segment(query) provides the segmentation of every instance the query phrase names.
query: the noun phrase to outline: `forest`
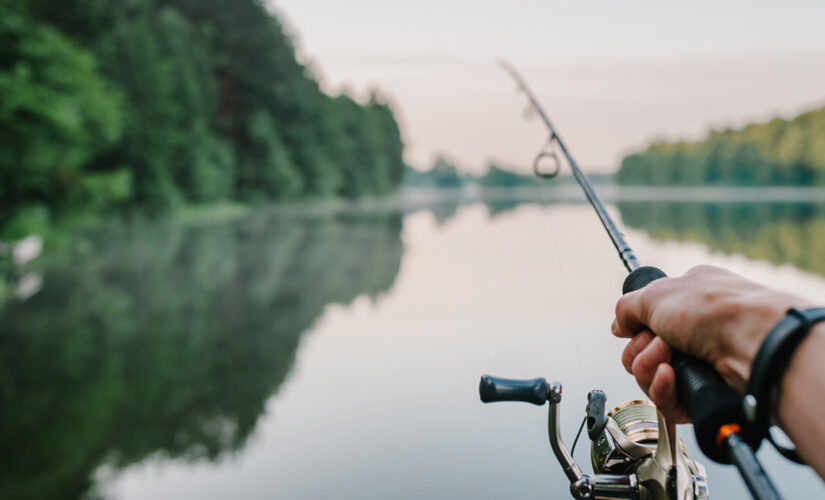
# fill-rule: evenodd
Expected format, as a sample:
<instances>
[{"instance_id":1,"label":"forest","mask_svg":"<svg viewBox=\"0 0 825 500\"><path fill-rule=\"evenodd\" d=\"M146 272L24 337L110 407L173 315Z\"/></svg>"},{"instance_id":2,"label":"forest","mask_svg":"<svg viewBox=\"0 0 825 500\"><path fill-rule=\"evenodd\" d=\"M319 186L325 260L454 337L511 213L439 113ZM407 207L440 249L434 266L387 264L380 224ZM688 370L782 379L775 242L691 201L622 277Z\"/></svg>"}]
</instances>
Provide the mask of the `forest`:
<instances>
[{"instance_id":1,"label":"forest","mask_svg":"<svg viewBox=\"0 0 825 500\"><path fill-rule=\"evenodd\" d=\"M632 154L624 158L616 177L618 183L634 185L794 185L798 186L825 185L825 108L804 113L788 120L777 118L766 123L749 125L742 128L711 132L705 140L698 142L656 142L645 151Z\"/></svg>"},{"instance_id":2,"label":"forest","mask_svg":"<svg viewBox=\"0 0 825 500\"><path fill-rule=\"evenodd\" d=\"M376 91L363 103L348 95L329 96L322 91L311 69L297 61L292 40L280 19L259 0L71 0L0 0L0 183L0 236L18 237L75 214L95 214L137 209L149 212L165 212L178 206L236 200L243 202L279 201L306 198L380 196L392 191L401 181L403 143L390 103Z\"/></svg>"}]
</instances>

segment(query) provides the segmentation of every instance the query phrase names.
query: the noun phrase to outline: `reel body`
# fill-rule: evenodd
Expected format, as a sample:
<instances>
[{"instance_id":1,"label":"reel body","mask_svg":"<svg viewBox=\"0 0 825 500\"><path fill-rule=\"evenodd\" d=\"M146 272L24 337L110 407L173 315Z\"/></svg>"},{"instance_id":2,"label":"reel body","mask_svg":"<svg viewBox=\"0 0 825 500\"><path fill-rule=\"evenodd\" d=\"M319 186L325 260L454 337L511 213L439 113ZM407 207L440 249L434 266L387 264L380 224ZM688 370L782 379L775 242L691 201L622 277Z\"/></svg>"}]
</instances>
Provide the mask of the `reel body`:
<instances>
[{"instance_id":1,"label":"reel body","mask_svg":"<svg viewBox=\"0 0 825 500\"><path fill-rule=\"evenodd\" d=\"M512 380L496 378L484 375L478 388L483 402L518 401L541 405L549 401L548 431L551 447L569 481L572 496L580 500L603 499L668 500L706 500L709 495L706 472L701 464L690 459L674 428L669 429L654 405L648 401L628 401L605 413L606 396L603 391L595 390L588 393L585 421L588 436L591 441L590 457L594 475L585 475L575 462L562 441L559 422L560 418L558 405L561 401L561 384L557 382L548 383L544 378L528 380Z\"/></svg>"}]
</instances>

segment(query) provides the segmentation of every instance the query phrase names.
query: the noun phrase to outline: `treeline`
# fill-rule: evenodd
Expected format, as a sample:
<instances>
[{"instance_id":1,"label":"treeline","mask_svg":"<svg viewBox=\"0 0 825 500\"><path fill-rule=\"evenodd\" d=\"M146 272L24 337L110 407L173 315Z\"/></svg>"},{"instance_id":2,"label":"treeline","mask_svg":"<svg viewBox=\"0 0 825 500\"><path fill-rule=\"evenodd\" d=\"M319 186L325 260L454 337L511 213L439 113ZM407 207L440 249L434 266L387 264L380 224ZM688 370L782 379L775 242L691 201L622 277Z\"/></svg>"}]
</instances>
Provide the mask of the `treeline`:
<instances>
[{"instance_id":1,"label":"treeline","mask_svg":"<svg viewBox=\"0 0 825 500\"><path fill-rule=\"evenodd\" d=\"M448 188L458 188L468 185L476 185L482 188L513 188L533 186L552 186L571 185L577 183L570 172L565 171L566 166L561 166L560 175L549 179L543 179L536 176L531 169L523 168L516 168L494 161L488 162L484 173L480 175L469 173L456 166L454 162L443 156L438 156L429 170L422 171L408 165L404 170L403 185L407 187ZM587 175L593 184L602 185L614 183L614 174L592 173Z\"/></svg>"},{"instance_id":2,"label":"treeline","mask_svg":"<svg viewBox=\"0 0 825 500\"><path fill-rule=\"evenodd\" d=\"M474 182L475 178L470 174L460 172L453 161L443 156L438 156L429 170L423 171L411 166L407 166L404 172L403 181L403 185L410 187L428 187L451 188L458 188L470 182Z\"/></svg>"},{"instance_id":3,"label":"treeline","mask_svg":"<svg viewBox=\"0 0 825 500\"><path fill-rule=\"evenodd\" d=\"M752 124L738 130L713 131L703 142L656 142L644 152L629 155L623 160L616 180L623 184L656 185L694 185L705 184L730 185L825 185L825 108L801 114L790 120L776 119L764 124Z\"/></svg>"},{"instance_id":4,"label":"treeline","mask_svg":"<svg viewBox=\"0 0 825 500\"><path fill-rule=\"evenodd\" d=\"M403 170L401 137L393 113L386 101L375 93L363 104L346 95L325 96L310 71L296 60L294 47L278 18L268 11L262 0L73 0L20 0L0 2L0 213L0 225L17 217L32 222L77 210L95 210L139 206L161 211L178 204L234 199L254 201L334 196L355 197L389 192L400 182Z\"/></svg>"},{"instance_id":5,"label":"treeline","mask_svg":"<svg viewBox=\"0 0 825 500\"><path fill-rule=\"evenodd\" d=\"M467 185L479 185L483 187L517 187L537 184L539 180L531 173L523 174L508 166L492 161L488 163L484 174L478 175L463 171L451 160L443 156L437 156L429 170L422 171L410 166L405 169L403 180L404 186L413 187L457 188Z\"/></svg>"}]
</instances>

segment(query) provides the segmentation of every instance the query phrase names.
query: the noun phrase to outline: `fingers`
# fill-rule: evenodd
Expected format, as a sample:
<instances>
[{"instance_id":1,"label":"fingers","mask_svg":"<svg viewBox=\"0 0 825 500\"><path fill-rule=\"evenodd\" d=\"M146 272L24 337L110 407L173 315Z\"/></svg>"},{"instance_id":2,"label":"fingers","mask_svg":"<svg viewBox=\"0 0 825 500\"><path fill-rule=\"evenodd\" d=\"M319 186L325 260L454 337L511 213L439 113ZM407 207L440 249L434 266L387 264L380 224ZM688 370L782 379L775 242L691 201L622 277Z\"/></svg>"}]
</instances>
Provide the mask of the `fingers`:
<instances>
[{"instance_id":1,"label":"fingers","mask_svg":"<svg viewBox=\"0 0 825 500\"><path fill-rule=\"evenodd\" d=\"M675 382L675 372L671 365L667 364L660 364L657 368L650 384L648 393L651 399L669 422L674 424L689 423L689 418L687 412L683 405L679 402Z\"/></svg>"},{"instance_id":2,"label":"fingers","mask_svg":"<svg viewBox=\"0 0 825 500\"><path fill-rule=\"evenodd\" d=\"M694 275L726 276L737 276L737 275L726 269L710 265L704 264L702 265L698 265L691 268L685 272L685 276Z\"/></svg>"},{"instance_id":3,"label":"fingers","mask_svg":"<svg viewBox=\"0 0 825 500\"><path fill-rule=\"evenodd\" d=\"M649 388L649 395L653 401L662 412L675 409L678 403L675 386L675 373L671 365L662 364L657 367L655 374Z\"/></svg>"},{"instance_id":4,"label":"fingers","mask_svg":"<svg viewBox=\"0 0 825 500\"><path fill-rule=\"evenodd\" d=\"M672 278L662 278L651 283L639 290L625 294L617 302L615 312L615 319L611 329L614 335L621 337L631 337L640 331L650 327L650 315L663 295L670 288L669 284Z\"/></svg>"},{"instance_id":5,"label":"fingers","mask_svg":"<svg viewBox=\"0 0 825 500\"><path fill-rule=\"evenodd\" d=\"M626 294L620 298L616 305L615 318L610 330L616 337L632 337L637 333L644 328L646 324L644 314L647 308L644 306L643 297L643 290L640 290Z\"/></svg>"},{"instance_id":6,"label":"fingers","mask_svg":"<svg viewBox=\"0 0 825 500\"><path fill-rule=\"evenodd\" d=\"M653 334L648 331L643 331L631 339L627 344L622 355L622 363L626 371L632 374L632 364L639 353L643 351L654 338Z\"/></svg>"},{"instance_id":7,"label":"fingers","mask_svg":"<svg viewBox=\"0 0 825 500\"><path fill-rule=\"evenodd\" d=\"M683 405L679 402L675 382L675 373L670 363L672 356L672 350L660 337L656 337L648 331L644 331L632 338L626 347L622 357L623 364L628 371L634 375L639 385L659 409L668 421L672 423L689 423L689 418Z\"/></svg>"},{"instance_id":8,"label":"fingers","mask_svg":"<svg viewBox=\"0 0 825 500\"><path fill-rule=\"evenodd\" d=\"M631 365L631 370L637 381L643 389L648 388L653 380L656 371L659 365L669 363L672 356L672 352L670 348L661 337L654 337L642 351L636 356Z\"/></svg>"}]
</instances>

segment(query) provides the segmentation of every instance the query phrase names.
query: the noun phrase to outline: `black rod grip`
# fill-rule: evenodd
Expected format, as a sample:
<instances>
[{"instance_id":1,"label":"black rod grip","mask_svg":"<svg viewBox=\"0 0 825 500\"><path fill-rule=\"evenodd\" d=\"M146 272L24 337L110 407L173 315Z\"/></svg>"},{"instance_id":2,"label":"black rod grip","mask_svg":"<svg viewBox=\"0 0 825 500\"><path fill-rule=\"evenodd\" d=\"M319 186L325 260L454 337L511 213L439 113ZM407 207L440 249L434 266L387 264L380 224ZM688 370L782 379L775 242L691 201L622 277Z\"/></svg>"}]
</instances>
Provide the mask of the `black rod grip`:
<instances>
[{"instance_id":1,"label":"black rod grip","mask_svg":"<svg viewBox=\"0 0 825 500\"><path fill-rule=\"evenodd\" d=\"M708 364L674 349L671 363L675 372L677 389L680 399L686 406L695 430L697 441L703 453L713 460L720 463L729 463L728 455L717 444L718 431L723 425L744 422L741 398L734 389L727 385L718 373ZM664 272L657 268L649 266L643 266L630 273L623 284L623 293L625 294L642 288L651 282L667 276Z\"/></svg>"},{"instance_id":2,"label":"black rod grip","mask_svg":"<svg viewBox=\"0 0 825 500\"><path fill-rule=\"evenodd\" d=\"M541 406L548 400L550 387L547 381L543 378L538 378L525 380L509 379L494 377L487 375L482 375L479 386L479 392L481 400L485 403L507 401L513 401L530 403Z\"/></svg>"}]
</instances>

